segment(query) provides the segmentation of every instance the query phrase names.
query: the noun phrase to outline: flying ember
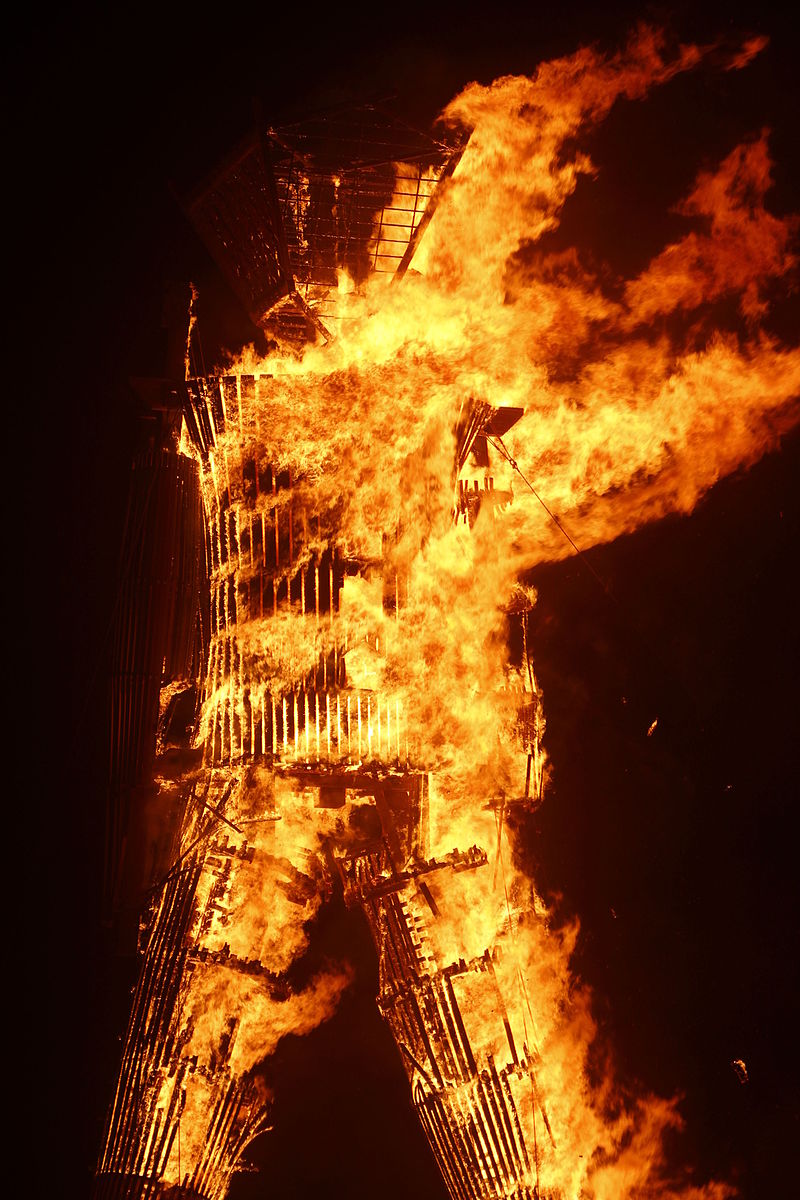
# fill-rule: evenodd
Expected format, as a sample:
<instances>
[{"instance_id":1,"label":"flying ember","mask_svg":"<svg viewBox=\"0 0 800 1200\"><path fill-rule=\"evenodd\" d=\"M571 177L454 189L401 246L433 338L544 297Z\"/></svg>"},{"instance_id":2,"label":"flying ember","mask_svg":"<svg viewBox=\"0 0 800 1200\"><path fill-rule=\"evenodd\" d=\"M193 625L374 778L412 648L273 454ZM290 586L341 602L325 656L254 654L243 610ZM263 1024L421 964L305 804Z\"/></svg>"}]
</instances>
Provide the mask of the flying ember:
<instances>
[{"instance_id":1,"label":"flying ember","mask_svg":"<svg viewBox=\"0 0 800 1200\"><path fill-rule=\"evenodd\" d=\"M645 1196L724 1200L730 1184L674 1179L663 1136L683 1123L674 1099L624 1096L609 1067L599 1082L588 1064L598 1037L589 995L570 970L577 929L557 927L515 849L524 814L544 803L548 770L528 617L537 597L522 579L531 567L615 538L669 513L688 512L720 477L756 461L798 422L800 351L764 329L772 298L791 281L795 223L770 213L771 156L767 129L700 171L678 208L687 232L659 250L635 278L611 278L574 249L546 249L568 199L596 170L581 144L618 103L637 101L685 71L744 69L765 43L669 49L658 32L641 28L614 57L589 49L541 65L534 75L468 85L443 111L432 138L374 106L343 109L278 128L261 127L183 201L188 215L272 349L248 351L213 376L196 369L193 305L179 298L173 379L140 381L150 405L149 443L134 462L112 702L114 742L106 885L110 913L137 913L141 967L97 1170L96 1197L224 1197L247 1145L269 1127L273 1099L265 1065L285 1034L305 1035L333 1013L353 974L347 962L304 968L314 916L336 890L367 918L379 965L378 1007L394 1038L417 1115L452 1200L615 1200ZM715 325L709 314L720 297L737 306L737 331Z\"/></svg>"}]
</instances>

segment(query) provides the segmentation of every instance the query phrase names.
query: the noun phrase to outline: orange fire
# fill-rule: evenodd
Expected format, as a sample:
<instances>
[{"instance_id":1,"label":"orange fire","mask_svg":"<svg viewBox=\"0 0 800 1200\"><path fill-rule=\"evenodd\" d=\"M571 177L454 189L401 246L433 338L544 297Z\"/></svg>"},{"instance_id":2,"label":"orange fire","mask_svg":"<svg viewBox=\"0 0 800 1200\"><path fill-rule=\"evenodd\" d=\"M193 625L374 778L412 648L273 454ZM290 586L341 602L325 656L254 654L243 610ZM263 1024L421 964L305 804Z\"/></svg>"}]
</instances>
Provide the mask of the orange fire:
<instances>
[{"instance_id":1,"label":"orange fire","mask_svg":"<svg viewBox=\"0 0 800 1200\"><path fill-rule=\"evenodd\" d=\"M194 786L204 799L180 834L183 854L196 844L209 810L224 816L200 872L181 1030L184 1057L199 1064L184 1089L181 1143L168 1154L164 1179L179 1184L207 1133L208 1079L224 1045L235 1078L251 1074L286 1032L303 1033L330 1015L349 978L345 968L330 968L299 994L283 995L276 978L304 951L308 921L322 900L322 846L335 832L340 809L315 806L295 783L246 761L246 748L270 726L286 762L393 763L430 772L428 857L443 862L455 847L483 852L483 866L438 870L403 900L431 964L479 963L457 995L478 1067L515 1048L526 1067L527 1102L518 1106L527 1146L530 1194L610 1200L647 1196L716 1200L734 1194L726 1183L671 1182L662 1137L682 1122L674 1100L623 1096L609 1068L598 1087L586 1067L597 1034L588 993L570 973L576 929L557 929L531 880L517 867L506 811L523 796L540 797L546 776L538 689L531 670L508 665L505 643L509 611L522 621L535 598L518 584L532 566L618 537L668 513L687 513L719 478L760 458L798 421L800 351L763 330L771 298L795 272L794 223L769 213L769 131L732 148L715 167L702 171L678 208L688 230L632 279L601 277L575 250L549 253L540 247L579 182L596 171L579 142L613 107L722 55L715 47L682 46L670 54L661 35L643 28L612 58L590 49L540 66L534 75L469 85L443 112L444 124L472 131L403 281L356 286L343 275L329 306L347 317L336 337L296 353L242 354L219 385L224 418L200 470L205 511L216 538L224 496L237 523L227 561L212 561L212 584L237 595L235 630L212 637L197 741L205 760ZM331 554L367 565L345 577L335 624L303 592L292 604L254 603L247 585L258 576L257 547L292 514L301 510L308 532L291 571L310 570ZM487 436L489 466L469 458L454 476L459 422L481 405L525 410L509 433ZM349 696L288 696L295 682L341 654L346 662ZM252 460L289 476L293 489L249 495L244 472ZM714 329L711 305L721 297L736 299L743 322L737 333ZM765 42L754 38L722 62L727 69L743 69ZM168 1109L173 1084L167 1077L154 1108ZM387 570L403 597L385 604ZM525 756L520 750L521 710L530 716ZM478 516L461 499L477 490ZM398 192L408 191L407 172L398 167Z\"/></svg>"}]
</instances>

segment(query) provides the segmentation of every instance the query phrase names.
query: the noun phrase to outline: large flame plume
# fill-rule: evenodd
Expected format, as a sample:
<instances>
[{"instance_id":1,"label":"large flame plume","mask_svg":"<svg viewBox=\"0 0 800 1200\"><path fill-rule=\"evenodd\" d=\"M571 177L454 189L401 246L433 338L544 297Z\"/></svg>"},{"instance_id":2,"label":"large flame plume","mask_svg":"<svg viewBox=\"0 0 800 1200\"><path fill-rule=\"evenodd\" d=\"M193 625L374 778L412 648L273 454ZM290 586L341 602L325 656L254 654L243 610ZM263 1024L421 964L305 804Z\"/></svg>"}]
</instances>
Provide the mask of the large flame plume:
<instances>
[{"instance_id":1,"label":"large flame plume","mask_svg":"<svg viewBox=\"0 0 800 1200\"><path fill-rule=\"evenodd\" d=\"M349 296L351 321L334 343L309 349L300 359L243 357L235 369L276 376L264 446L268 457L314 481L315 494L345 505L344 528L356 555L374 553L376 530L419 525L419 488L402 486L412 459L440 484L425 543L408 546L410 594L398 622L386 622L378 589L351 597L352 645L379 644L372 668L392 691L424 698L414 733L436 763L441 796L437 824L442 846L479 844L498 849L506 882L463 896L444 935L458 948L513 943L503 963L535 1003L533 1038L541 1058L539 1079L558 1138L545 1179L565 1195L723 1197L727 1185L670 1186L661 1143L665 1129L681 1125L675 1102L648 1097L626 1104L608 1074L599 1090L590 1086L585 1065L595 1034L587 994L570 978L569 961L574 935L554 932L530 882L515 870L506 830L493 831L477 797L512 796L517 787L512 739L477 737L475 732L508 727L495 699L510 685L501 654L508 600L520 571L575 552L560 523L587 549L672 512L687 513L719 478L763 456L798 419L800 350L782 344L762 328L777 283L787 283L796 268L794 219L779 219L765 207L772 179L768 129L734 147L714 168L702 171L677 211L688 220L686 235L662 249L634 279L602 278L574 251L540 251L541 236L553 230L579 178L595 170L580 140L617 103L643 98L650 89L712 57L717 67L741 70L766 43L754 38L724 61L714 47L683 46L669 56L659 33L642 28L621 53L608 58L591 49L540 66L535 75L470 85L444 110L444 123L471 127L469 142L404 283ZM452 429L466 396L495 405L521 405L527 414L507 438L507 454L493 463L495 487L514 491L514 504L496 521L479 522L469 535L452 522ZM736 301L744 322L736 332L715 329L712 306L721 296ZM517 461L559 519L557 524L508 462Z\"/></svg>"},{"instance_id":2,"label":"large flame plume","mask_svg":"<svg viewBox=\"0 0 800 1200\"><path fill-rule=\"evenodd\" d=\"M309 519L308 560L332 549L330 514L336 512L336 551L366 564L390 558L407 584L403 600L387 612L379 568L345 580L340 609L349 682L380 697L362 736L396 742L397 756L431 771L429 854L442 860L455 847L481 847L490 862L480 870L435 874L427 888L439 917L429 928L429 954L437 963L478 960L489 948L516 1042L536 1064L536 1095L525 1118L536 1151L532 1179L541 1194L609 1200L649 1196L720 1200L734 1193L724 1182L696 1186L673 1176L664 1149L664 1132L682 1124L675 1100L627 1096L608 1062L601 1072L590 996L569 971L576 930L559 928L515 860L514 823L503 816L525 788L525 762L518 745L520 703L537 704L535 680L507 654L509 612L523 614L534 598L518 581L531 567L617 537L670 513L689 513L714 482L772 449L799 418L800 350L767 331L771 301L794 276L796 222L769 213L769 130L732 147L716 165L701 171L677 211L686 221L685 235L661 249L635 278L621 279L585 260L578 248L549 252L546 244L580 179L596 171L581 143L616 104L637 102L652 89L706 62L710 69L744 69L765 43L755 38L727 56L714 46L669 48L661 34L644 27L613 57L588 49L540 66L534 75L468 85L441 114L444 124L472 132L403 282L362 287L341 277L339 303L348 316L336 338L294 354L247 352L225 369L253 380L252 402L230 413L202 479L209 511L253 457L296 480L291 495ZM223 926L212 921L197 936L198 963L187 989L188 1051L208 1062L225 1038L236 1037L235 1071L253 1070L285 1032L303 1032L332 1012L348 974L334 966L289 998L276 996L262 976L214 972L220 953L283 971L304 952L307 922L320 902L322 826L335 817L310 811L291 790L235 770L207 793L207 808L225 813L233 872L224 879L236 901ZM302 676L335 645L316 613L241 614L235 635L251 698ZM469 525L459 517L456 428L467 409L480 405L524 407L525 416L506 436L490 439L491 467L465 465L461 483L493 490L501 502ZM478 991L462 1004L476 1053L493 1055L497 1013ZM198 741L208 738L229 682L209 669ZM741 319L737 329L716 327L714 306L721 298L735 303ZM287 499L280 493L262 496L259 514L270 521ZM278 840L267 834L270 805L284 813ZM184 1152L203 1132L186 1111ZM197 822L183 830L184 849L201 833ZM249 569L240 557L233 568L237 584ZM200 889L217 886L209 868Z\"/></svg>"}]
</instances>

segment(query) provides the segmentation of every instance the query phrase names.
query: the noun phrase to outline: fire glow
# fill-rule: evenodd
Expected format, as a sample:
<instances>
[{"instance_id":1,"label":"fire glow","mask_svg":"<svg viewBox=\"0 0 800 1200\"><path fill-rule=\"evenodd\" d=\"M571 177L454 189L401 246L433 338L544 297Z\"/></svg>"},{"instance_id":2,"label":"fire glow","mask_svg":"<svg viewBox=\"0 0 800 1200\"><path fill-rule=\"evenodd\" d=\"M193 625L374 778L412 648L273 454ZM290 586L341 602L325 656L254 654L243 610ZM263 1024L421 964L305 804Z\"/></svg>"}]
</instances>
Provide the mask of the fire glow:
<instances>
[{"instance_id":1,"label":"fire glow","mask_svg":"<svg viewBox=\"0 0 800 1200\"><path fill-rule=\"evenodd\" d=\"M632 279L601 278L576 252L540 249L581 178L595 171L579 140L622 101L634 102L686 70L743 70L765 43L753 39L724 60L715 48L682 47L671 55L655 32L643 29L612 59L589 49L540 66L535 75L467 86L441 116L455 147L451 171L398 164L394 209L414 251L402 271L355 281L343 272L316 314L317 340L261 358L249 351L217 377L190 379L177 470L199 481L210 597L194 746L202 762L170 777L165 753L158 762L161 789L183 812L168 871L149 918L143 966L98 1174L98 1195L224 1195L244 1147L268 1125L271 1097L259 1069L285 1034L308 1032L332 1013L351 976L346 966L329 967L297 990L286 979L307 948L309 924L335 882L366 913L380 959L380 1008L397 1042L419 1118L452 1197L676 1197L723 1200L730 1185L675 1180L663 1148L664 1132L682 1123L674 1100L621 1094L610 1067L598 1086L586 1066L596 1035L589 994L569 972L576 930L556 929L531 880L515 865L513 813L542 803L546 779L542 707L527 639L527 615L536 598L519 581L534 565L573 553L612 539L671 512L687 513L719 478L756 461L798 422L800 354L762 329L772 295L794 272L793 224L766 208L771 172L768 130L737 146L699 176L678 209L688 229ZM744 333L714 329L708 313L719 298L736 299ZM384 215L372 238L373 261L391 255L392 221ZM429 220L416 216L423 178L436 201ZM509 662L508 624L520 631L522 660ZM176 673L164 704L193 681Z\"/></svg>"}]
</instances>

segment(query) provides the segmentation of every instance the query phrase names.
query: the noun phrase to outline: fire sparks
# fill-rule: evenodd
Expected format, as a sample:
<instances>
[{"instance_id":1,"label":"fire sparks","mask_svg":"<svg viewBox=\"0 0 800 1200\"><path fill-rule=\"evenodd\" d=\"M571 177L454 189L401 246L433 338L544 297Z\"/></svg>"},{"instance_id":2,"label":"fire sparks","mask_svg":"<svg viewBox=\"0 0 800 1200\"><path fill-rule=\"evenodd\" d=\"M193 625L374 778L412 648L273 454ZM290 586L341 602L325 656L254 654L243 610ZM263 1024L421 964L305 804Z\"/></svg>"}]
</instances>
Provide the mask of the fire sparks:
<instances>
[{"instance_id":1,"label":"fire sparks","mask_svg":"<svg viewBox=\"0 0 800 1200\"><path fill-rule=\"evenodd\" d=\"M745 1062L741 1059L734 1059L731 1064L741 1084L745 1084L749 1082L749 1076Z\"/></svg>"},{"instance_id":2,"label":"fire sparks","mask_svg":"<svg viewBox=\"0 0 800 1200\"><path fill-rule=\"evenodd\" d=\"M578 181L596 169L579 143L619 102L633 100L713 56L711 47L667 49L658 34L643 28L611 59L589 49L541 66L534 76L468 86L442 114L446 126L469 136L426 221L435 169L398 164L391 216L371 228L373 263L393 257L394 230L415 253L401 280L332 278L323 311L329 327L346 311L335 337L321 335L300 353L246 354L224 376L190 380L181 444L197 461L204 513L210 613L196 742L203 761L185 781L185 805L174 859L151 915L143 970L100 1172L112 1196L117 1180L137 1176L211 1198L223 1195L244 1145L265 1126L269 1098L258 1068L286 1033L302 1034L331 1014L350 976L332 965L301 986L289 981L307 946L308 924L335 882L367 915L380 957L380 1008L397 1041L423 1126L452 1196L618 1198L651 1195L722 1200L729 1186L670 1183L662 1135L682 1123L673 1100L623 1097L610 1067L598 1087L587 1065L596 1036L589 995L569 974L576 930L558 930L514 856L514 812L541 802L546 775L542 709L527 640L527 614L535 598L518 581L534 564L574 552L607 541L671 512L688 512L719 477L755 461L798 421L800 352L764 330L772 295L795 271L794 224L767 209L771 167L766 130L702 172L676 211L692 226L632 279L601 277L575 251L547 251L546 243ZM713 305L733 299L745 325L736 333L715 327ZM302 176L300 251L309 254L310 176ZM740 70L762 46L754 39L722 64ZM522 661L508 662L508 622L520 628ZM336 175L333 207L345 203L345 183Z\"/></svg>"}]
</instances>

